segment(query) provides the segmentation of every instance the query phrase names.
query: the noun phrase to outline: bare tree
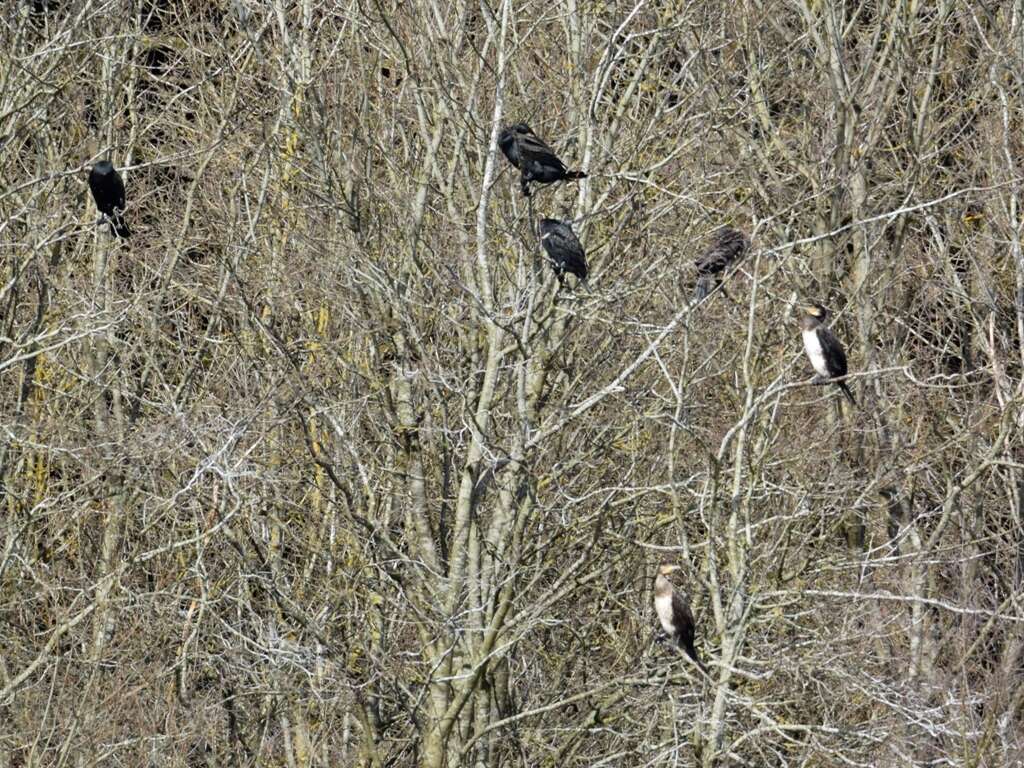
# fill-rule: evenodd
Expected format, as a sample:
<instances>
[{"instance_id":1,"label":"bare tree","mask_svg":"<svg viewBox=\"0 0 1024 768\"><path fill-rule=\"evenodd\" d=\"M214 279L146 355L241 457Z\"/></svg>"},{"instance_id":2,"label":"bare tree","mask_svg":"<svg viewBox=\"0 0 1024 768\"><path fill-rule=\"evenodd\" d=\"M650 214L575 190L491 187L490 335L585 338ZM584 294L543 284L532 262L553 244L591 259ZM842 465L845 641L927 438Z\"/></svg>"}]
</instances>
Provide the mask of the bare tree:
<instances>
[{"instance_id":1,"label":"bare tree","mask_svg":"<svg viewBox=\"0 0 1024 768\"><path fill-rule=\"evenodd\" d=\"M4 507L0 575L0 765L421 765L1010 765L1022 758L1024 286L1020 204L1024 6L946 2L543 3L191 3L17 2L4 12L0 74L0 248L0 474ZM830 306L860 408L840 407L835 388L815 386L791 309L811 299ZM502 126L526 120L584 179L520 196L518 177L496 146ZM658 562L677 560L693 604L704 672L658 637L651 588ZM588 254L590 294L560 283L546 264L536 225L544 216L570 221ZM751 235L751 251L702 303L693 303L696 255L723 224ZM130 240L112 238L87 193L87 167L109 156L127 184Z\"/></svg>"}]
</instances>

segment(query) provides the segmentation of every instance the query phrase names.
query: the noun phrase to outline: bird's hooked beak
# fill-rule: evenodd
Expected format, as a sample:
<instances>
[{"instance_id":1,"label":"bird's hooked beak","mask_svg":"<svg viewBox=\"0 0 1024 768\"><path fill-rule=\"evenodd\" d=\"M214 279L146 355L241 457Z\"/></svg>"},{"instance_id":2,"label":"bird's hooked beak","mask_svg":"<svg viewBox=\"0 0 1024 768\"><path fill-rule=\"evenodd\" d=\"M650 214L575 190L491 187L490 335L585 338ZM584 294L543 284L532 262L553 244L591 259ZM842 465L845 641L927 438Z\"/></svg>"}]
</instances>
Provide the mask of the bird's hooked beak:
<instances>
[{"instance_id":1,"label":"bird's hooked beak","mask_svg":"<svg viewBox=\"0 0 1024 768\"><path fill-rule=\"evenodd\" d=\"M667 576L676 571L680 569L680 566L675 564L664 564L660 566L659 571L659 575Z\"/></svg>"}]
</instances>

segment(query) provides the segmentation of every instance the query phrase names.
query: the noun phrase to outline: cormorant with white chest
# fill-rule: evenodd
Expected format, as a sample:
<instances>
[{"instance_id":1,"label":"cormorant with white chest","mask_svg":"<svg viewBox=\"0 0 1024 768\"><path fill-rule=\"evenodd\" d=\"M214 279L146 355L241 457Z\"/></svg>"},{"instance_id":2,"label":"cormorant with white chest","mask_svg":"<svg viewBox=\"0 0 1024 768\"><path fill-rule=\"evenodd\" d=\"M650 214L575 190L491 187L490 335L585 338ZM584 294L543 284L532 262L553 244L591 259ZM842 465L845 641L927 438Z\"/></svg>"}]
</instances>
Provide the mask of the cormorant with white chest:
<instances>
[{"instance_id":1,"label":"cormorant with white chest","mask_svg":"<svg viewBox=\"0 0 1024 768\"><path fill-rule=\"evenodd\" d=\"M800 325L805 351L818 377L823 380L833 380L847 375L847 359L841 343L825 322L829 314L827 309L820 304L815 303L804 307L800 316ZM857 404L845 380L833 382L840 388L853 405Z\"/></svg>"},{"instance_id":2,"label":"cormorant with white chest","mask_svg":"<svg viewBox=\"0 0 1024 768\"><path fill-rule=\"evenodd\" d=\"M688 597L684 591L674 588L668 577L674 572L679 569L678 565L664 563L659 568L654 587L654 602L657 615L662 628L675 645L685 651L689 657L703 669L705 669L697 654L694 643L695 633L695 624Z\"/></svg>"}]
</instances>

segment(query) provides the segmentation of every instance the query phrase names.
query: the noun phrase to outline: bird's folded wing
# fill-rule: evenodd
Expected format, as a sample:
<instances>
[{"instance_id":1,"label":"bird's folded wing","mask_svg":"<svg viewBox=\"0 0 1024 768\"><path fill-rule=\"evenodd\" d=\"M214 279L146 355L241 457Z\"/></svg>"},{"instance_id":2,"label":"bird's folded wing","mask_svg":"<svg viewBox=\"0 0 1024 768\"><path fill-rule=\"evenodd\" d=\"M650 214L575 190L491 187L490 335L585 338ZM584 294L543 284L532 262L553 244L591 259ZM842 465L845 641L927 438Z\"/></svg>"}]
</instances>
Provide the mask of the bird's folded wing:
<instances>
[{"instance_id":1,"label":"bird's folded wing","mask_svg":"<svg viewBox=\"0 0 1024 768\"><path fill-rule=\"evenodd\" d=\"M691 624L693 623L693 615L689 604L689 600L685 597L676 589L673 593L673 613L677 618L681 618Z\"/></svg>"},{"instance_id":2,"label":"bird's folded wing","mask_svg":"<svg viewBox=\"0 0 1024 768\"><path fill-rule=\"evenodd\" d=\"M846 375L847 369L847 361L845 353L837 337L827 328L821 328L818 334L824 356L830 372L834 376L842 376Z\"/></svg>"},{"instance_id":3,"label":"bird's folded wing","mask_svg":"<svg viewBox=\"0 0 1024 768\"><path fill-rule=\"evenodd\" d=\"M694 263L700 272L717 272L722 270L729 262L729 254L720 247L712 247L698 258Z\"/></svg>"},{"instance_id":4,"label":"bird's folded wing","mask_svg":"<svg viewBox=\"0 0 1024 768\"><path fill-rule=\"evenodd\" d=\"M585 254L579 240L573 235L567 235L561 232L554 232L549 240L552 250L557 252L567 260L574 260L579 263L585 263Z\"/></svg>"},{"instance_id":5,"label":"bird's folded wing","mask_svg":"<svg viewBox=\"0 0 1024 768\"><path fill-rule=\"evenodd\" d=\"M547 144L537 137L533 135L520 135L518 138L519 149L521 157L525 160L537 161L563 168L565 167Z\"/></svg>"},{"instance_id":6,"label":"bird's folded wing","mask_svg":"<svg viewBox=\"0 0 1024 768\"><path fill-rule=\"evenodd\" d=\"M731 264L744 256L749 244L744 235L735 231L718 236L714 244L694 262L699 271L706 272L717 272L723 270Z\"/></svg>"}]
</instances>

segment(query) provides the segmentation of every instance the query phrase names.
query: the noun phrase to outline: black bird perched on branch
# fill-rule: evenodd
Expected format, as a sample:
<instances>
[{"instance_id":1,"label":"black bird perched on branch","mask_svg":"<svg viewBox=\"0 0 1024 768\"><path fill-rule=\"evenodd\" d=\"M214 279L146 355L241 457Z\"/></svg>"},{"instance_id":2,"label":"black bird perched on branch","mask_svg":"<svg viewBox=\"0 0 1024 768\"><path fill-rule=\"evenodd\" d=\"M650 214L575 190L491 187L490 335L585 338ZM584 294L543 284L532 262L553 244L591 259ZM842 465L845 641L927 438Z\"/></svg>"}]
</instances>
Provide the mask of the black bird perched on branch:
<instances>
[{"instance_id":1,"label":"black bird perched on branch","mask_svg":"<svg viewBox=\"0 0 1024 768\"><path fill-rule=\"evenodd\" d=\"M524 196L530 197L529 182L547 184L559 181L586 178L587 174L582 171L570 171L549 146L534 133L526 123L519 123L502 129L498 141L499 146L510 163L521 171L521 187Z\"/></svg>"},{"instance_id":2,"label":"black bird perched on branch","mask_svg":"<svg viewBox=\"0 0 1024 768\"><path fill-rule=\"evenodd\" d=\"M694 643L695 633L695 624L688 597L684 591L675 589L667 577L680 568L678 565L664 563L659 568L654 587L654 599L655 609L661 625L668 637L704 670L706 669L698 657Z\"/></svg>"},{"instance_id":3,"label":"black bird perched on branch","mask_svg":"<svg viewBox=\"0 0 1024 768\"><path fill-rule=\"evenodd\" d=\"M122 179L110 161L104 160L95 164L89 174L88 183L98 209L109 220L112 232L122 238L126 238L131 234L122 214L125 208L125 187Z\"/></svg>"},{"instance_id":4,"label":"black bird perched on branch","mask_svg":"<svg viewBox=\"0 0 1024 768\"><path fill-rule=\"evenodd\" d=\"M564 283L563 275L567 272L573 275L589 290L587 282L588 268L584 249L568 222L549 218L544 218L539 223L540 238L559 283Z\"/></svg>"},{"instance_id":5,"label":"black bird perched on branch","mask_svg":"<svg viewBox=\"0 0 1024 768\"><path fill-rule=\"evenodd\" d=\"M806 353L815 371L823 381L847 376L847 360L843 347L833 332L824 324L829 314L827 309L820 304L815 303L804 307L799 321ZM857 404L845 381L835 381L852 404Z\"/></svg>"},{"instance_id":6,"label":"black bird perched on branch","mask_svg":"<svg viewBox=\"0 0 1024 768\"><path fill-rule=\"evenodd\" d=\"M745 234L736 229L727 226L719 229L713 234L711 246L694 262L698 272L698 278L695 296L695 301L702 301L721 281L721 276L724 271L745 256L751 243Z\"/></svg>"}]
</instances>

